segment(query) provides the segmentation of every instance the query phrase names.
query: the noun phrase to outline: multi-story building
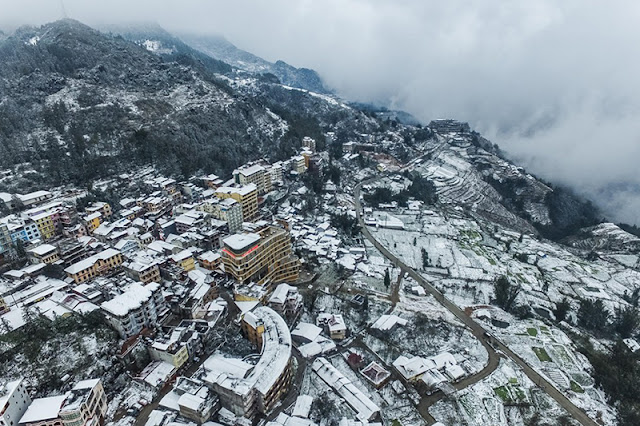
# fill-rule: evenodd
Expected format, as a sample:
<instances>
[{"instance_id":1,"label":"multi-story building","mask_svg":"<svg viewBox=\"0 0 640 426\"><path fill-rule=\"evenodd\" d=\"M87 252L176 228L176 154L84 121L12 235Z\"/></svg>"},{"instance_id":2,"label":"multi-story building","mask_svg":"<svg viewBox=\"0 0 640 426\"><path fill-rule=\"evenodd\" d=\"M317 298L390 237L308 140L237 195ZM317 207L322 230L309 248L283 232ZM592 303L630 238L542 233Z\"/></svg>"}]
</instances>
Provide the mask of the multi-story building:
<instances>
[{"instance_id":1,"label":"multi-story building","mask_svg":"<svg viewBox=\"0 0 640 426\"><path fill-rule=\"evenodd\" d=\"M293 321L299 314L303 305L303 298L296 287L284 283L278 285L269 299L268 304L272 309L288 320Z\"/></svg>"},{"instance_id":2,"label":"multi-story building","mask_svg":"<svg viewBox=\"0 0 640 426\"><path fill-rule=\"evenodd\" d=\"M20 419L19 426L63 426L64 424L60 416L60 409L67 397L67 393L63 395L34 399L24 414Z\"/></svg>"},{"instance_id":3,"label":"multi-story building","mask_svg":"<svg viewBox=\"0 0 640 426\"><path fill-rule=\"evenodd\" d=\"M28 206L42 202L50 199L54 196L51 192L43 190L38 191L23 195L18 195L18 197L24 206Z\"/></svg>"},{"instance_id":4,"label":"multi-story building","mask_svg":"<svg viewBox=\"0 0 640 426\"><path fill-rule=\"evenodd\" d=\"M279 161L271 165L269 169L269 174L270 172L272 184L277 182L279 183L283 183L283 166L282 162Z\"/></svg>"},{"instance_id":5,"label":"multi-story building","mask_svg":"<svg viewBox=\"0 0 640 426\"><path fill-rule=\"evenodd\" d=\"M103 217L101 211L95 211L83 217L82 220L89 234L92 234L103 222Z\"/></svg>"},{"instance_id":6,"label":"multi-story building","mask_svg":"<svg viewBox=\"0 0 640 426\"><path fill-rule=\"evenodd\" d=\"M158 324L158 320L167 313L168 309L159 284L153 282L143 286L141 283L133 283L129 285L126 291L110 300L101 304L101 308L105 311L107 318L110 323L120 334L125 339L138 334L146 327L154 327Z\"/></svg>"},{"instance_id":7,"label":"multi-story building","mask_svg":"<svg viewBox=\"0 0 640 426\"><path fill-rule=\"evenodd\" d=\"M57 247L50 244L42 244L32 248L27 249L27 255L31 263L40 263L51 264L57 262L60 258Z\"/></svg>"},{"instance_id":8,"label":"multi-story building","mask_svg":"<svg viewBox=\"0 0 640 426\"><path fill-rule=\"evenodd\" d=\"M139 281L145 284L152 282L160 282L160 269L156 260L151 257L141 256L137 256L130 261L123 263L123 267L127 276L136 281Z\"/></svg>"},{"instance_id":9,"label":"multi-story building","mask_svg":"<svg viewBox=\"0 0 640 426\"><path fill-rule=\"evenodd\" d=\"M203 201L202 203L198 208L212 215L216 219L227 222L229 231L233 233L240 231L242 227L243 220L242 205L233 198L227 198L223 199L217 198L213 198Z\"/></svg>"},{"instance_id":10,"label":"multi-story building","mask_svg":"<svg viewBox=\"0 0 640 426\"><path fill-rule=\"evenodd\" d=\"M302 138L302 146L308 150L312 152L316 151L316 140L310 137L306 136Z\"/></svg>"},{"instance_id":11,"label":"multi-story building","mask_svg":"<svg viewBox=\"0 0 640 426\"><path fill-rule=\"evenodd\" d=\"M85 208L85 213L91 214L99 211L104 219L109 219L112 215L112 210L111 206L107 203L98 201L93 203L89 206Z\"/></svg>"},{"instance_id":12,"label":"multi-story building","mask_svg":"<svg viewBox=\"0 0 640 426\"><path fill-rule=\"evenodd\" d=\"M179 326L172 329L166 334L158 336L149 347L149 352L152 359L167 362L178 368L201 352L203 347L203 335L197 330L195 326Z\"/></svg>"},{"instance_id":13,"label":"multi-story building","mask_svg":"<svg viewBox=\"0 0 640 426\"><path fill-rule=\"evenodd\" d=\"M48 204L30 209L23 213L23 217L30 219L36 224L42 239L49 239L55 236L61 229L62 224L60 220L61 213L63 209L61 203L57 202L53 202Z\"/></svg>"},{"instance_id":14,"label":"multi-story building","mask_svg":"<svg viewBox=\"0 0 640 426\"><path fill-rule=\"evenodd\" d=\"M218 198L223 199L232 198L241 204L242 210L243 221L247 222L255 219L258 213L258 202L257 198L258 194L258 190L256 185L252 183L238 187L220 187L217 189L215 194Z\"/></svg>"},{"instance_id":15,"label":"multi-story building","mask_svg":"<svg viewBox=\"0 0 640 426\"><path fill-rule=\"evenodd\" d=\"M216 269L220 266L221 260L221 254L211 251L206 252L201 254L198 258L198 262L201 267L212 271Z\"/></svg>"},{"instance_id":16,"label":"multi-story building","mask_svg":"<svg viewBox=\"0 0 640 426\"><path fill-rule=\"evenodd\" d=\"M239 185L256 184L259 194L266 194L272 190L271 174L263 166L256 164L252 165L246 165L234 170L233 175L235 184Z\"/></svg>"},{"instance_id":17,"label":"multi-story building","mask_svg":"<svg viewBox=\"0 0 640 426\"><path fill-rule=\"evenodd\" d=\"M264 224L260 227L257 227L256 232L231 235L223 240L222 258L225 268L225 272L241 283L255 282L262 285L297 280L299 272L300 262L298 258L292 254L290 235L287 231L279 227Z\"/></svg>"},{"instance_id":18,"label":"multi-story building","mask_svg":"<svg viewBox=\"0 0 640 426\"><path fill-rule=\"evenodd\" d=\"M199 372L200 379L210 386L219 397L223 406L237 415L252 419L259 413L265 414L270 412L290 387L292 377L291 366L291 337L289 329L283 318L269 307L259 307L245 314L242 324L242 329L250 341L260 349L260 358L254 366L239 359L227 358L216 355L206 360L203 367Z\"/></svg>"},{"instance_id":19,"label":"multi-story building","mask_svg":"<svg viewBox=\"0 0 640 426\"><path fill-rule=\"evenodd\" d=\"M63 422L64 426L98 426L103 424L107 408L107 401L103 386L100 378L78 382L68 394L60 410L59 415Z\"/></svg>"},{"instance_id":20,"label":"multi-story building","mask_svg":"<svg viewBox=\"0 0 640 426\"><path fill-rule=\"evenodd\" d=\"M173 262L185 271L190 271L195 269L195 260L193 255L191 251L187 250L183 250L171 256L170 257L171 261Z\"/></svg>"},{"instance_id":21,"label":"multi-story building","mask_svg":"<svg viewBox=\"0 0 640 426\"><path fill-rule=\"evenodd\" d=\"M305 158L303 155L296 155L298 156L293 156L291 159L292 170L299 174L305 173L307 169L306 165Z\"/></svg>"},{"instance_id":22,"label":"multi-story building","mask_svg":"<svg viewBox=\"0 0 640 426\"><path fill-rule=\"evenodd\" d=\"M31 403L31 399L27 391L22 379L8 382L0 382L0 426L17 426L21 418L24 414Z\"/></svg>"},{"instance_id":23,"label":"multi-story building","mask_svg":"<svg viewBox=\"0 0 640 426\"><path fill-rule=\"evenodd\" d=\"M69 278L73 279L75 283L81 283L87 280L107 273L117 268L123 263L123 259L121 253L117 250L110 248L85 259L77 262L68 267L64 270Z\"/></svg>"},{"instance_id":24,"label":"multi-story building","mask_svg":"<svg viewBox=\"0 0 640 426\"><path fill-rule=\"evenodd\" d=\"M208 187L212 189L216 189L224 183L222 179L220 179L217 175L213 174L212 174L202 177L202 180L204 184Z\"/></svg>"}]
</instances>

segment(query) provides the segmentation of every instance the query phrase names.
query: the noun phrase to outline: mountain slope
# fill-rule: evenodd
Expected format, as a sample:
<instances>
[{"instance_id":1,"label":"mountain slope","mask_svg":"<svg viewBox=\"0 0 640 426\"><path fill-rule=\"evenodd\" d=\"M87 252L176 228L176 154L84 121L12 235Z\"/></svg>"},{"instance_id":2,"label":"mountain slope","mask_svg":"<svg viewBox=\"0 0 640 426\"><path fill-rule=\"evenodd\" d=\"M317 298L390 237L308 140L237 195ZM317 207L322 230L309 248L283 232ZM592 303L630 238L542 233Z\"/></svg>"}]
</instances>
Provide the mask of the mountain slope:
<instances>
[{"instance_id":1,"label":"mountain slope","mask_svg":"<svg viewBox=\"0 0 640 426\"><path fill-rule=\"evenodd\" d=\"M263 155L277 157L281 140L289 131L289 124L267 107L272 106L293 113L292 117L309 116L313 108L326 111L344 109L338 105L317 106L328 102L303 91L295 95L307 99L308 109L294 111L287 103L290 97L270 99L260 87L278 86L275 90L290 91L277 84L253 82L254 91L250 96L230 86L232 79L224 76L225 66L183 45L175 44L174 51L158 54L122 37L101 33L76 21L62 20L38 28L24 27L0 43L0 166L29 162L55 184L71 181L83 183L114 171L125 169L130 165L152 163L170 173L187 176L199 170L224 174L243 162ZM314 113L312 120L316 122L321 113ZM348 114L361 114L351 110Z\"/></svg>"},{"instance_id":2,"label":"mountain slope","mask_svg":"<svg viewBox=\"0 0 640 426\"><path fill-rule=\"evenodd\" d=\"M264 74L269 73L275 75L282 84L319 93L330 93L330 90L326 88L319 75L313 70L305 68L296 68L283 61L279 60L274 63L269 62L246 51L240 49L221 36L200 36L184 34L180 36L184 41L195 48L212 57L223 61L241 70L256 74Z\"/></svg>"}]
</instances>

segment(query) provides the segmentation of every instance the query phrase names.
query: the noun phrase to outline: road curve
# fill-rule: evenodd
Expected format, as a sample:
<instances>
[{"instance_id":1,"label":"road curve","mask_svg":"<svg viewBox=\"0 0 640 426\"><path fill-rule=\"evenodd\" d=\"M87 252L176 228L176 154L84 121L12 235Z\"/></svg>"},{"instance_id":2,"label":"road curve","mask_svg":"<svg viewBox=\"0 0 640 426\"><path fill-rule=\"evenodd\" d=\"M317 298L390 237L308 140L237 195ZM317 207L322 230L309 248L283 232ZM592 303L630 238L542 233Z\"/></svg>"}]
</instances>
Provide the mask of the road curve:
<instances>
[{"instance_id":1,"label":"road curve","mask_svg":"<svg viewBox=\"0 0 640 426\"><path fill-rule=\"evenodd\" d=\"M559 391L548 381L527 364L524 360L492 335L487 334L487 330L480 324L464 313L464 311L450 301L438 290L416 271L405 264L385 247L375 239L365 224L362 215L362 207L360 199L361 188L363 184L376 181L380 177L376 177L361 182L354 187L354 201L357 218L363 235L391 262L424 287L426 292L434 296L436 300L471 330L474 336L478 338L489 354L489 364L479 373L469 378L472 383L462 381L461 389L483 379L496 369L499 361L495 349L499 350L507 357L520 366L527 376L559 404L576 420L585 426L600 426L582 410L571 402L564 394ZM435 398L424 397L417 407L427 407L436 402ZM492 362L492 352L495 356Z\"/></svg>"}]
</instances>

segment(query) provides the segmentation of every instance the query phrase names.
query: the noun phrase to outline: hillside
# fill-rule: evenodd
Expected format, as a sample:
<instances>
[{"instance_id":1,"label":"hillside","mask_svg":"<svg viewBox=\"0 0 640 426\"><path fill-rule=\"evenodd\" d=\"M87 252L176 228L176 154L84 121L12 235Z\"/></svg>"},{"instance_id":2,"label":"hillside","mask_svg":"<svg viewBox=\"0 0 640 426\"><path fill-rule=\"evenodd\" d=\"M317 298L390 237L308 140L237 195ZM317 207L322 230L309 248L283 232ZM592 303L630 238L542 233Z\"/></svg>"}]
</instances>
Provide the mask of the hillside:
<instances>
[{"instance_id":1,"label":"hillside","mask_svg":"<svg viewBox=\"0 0 640 426\"><path fill-rule=\"evenodd\" d=\"M124 169L129 165L152 163L170 173L186 176L200 170L224 174L245 161L262 155L277 156L280 151L279 143L290 127L281 117L271 112L267 107L273 105L296 116L304 116L322 100L302 92L269 99L271 88L264 94L260 87L272 83L256 81L250 97L229 86L230 79L224 76L232 68L177 42L161 55L142 43L138 44L116 35L102 33L73 20L62 20L38 28L24 27L0 42L0 76L0 164L6 166L28 162L57 183L68 182L83 183L109 172ZM310 109L304 110L286 104L292 97L304 98ZM342 106L327 104L324 110L342 110ZM274 83L280 91L291 92ZM358 114L349 109L349 114Z\"/></svg>"}]
</instances>

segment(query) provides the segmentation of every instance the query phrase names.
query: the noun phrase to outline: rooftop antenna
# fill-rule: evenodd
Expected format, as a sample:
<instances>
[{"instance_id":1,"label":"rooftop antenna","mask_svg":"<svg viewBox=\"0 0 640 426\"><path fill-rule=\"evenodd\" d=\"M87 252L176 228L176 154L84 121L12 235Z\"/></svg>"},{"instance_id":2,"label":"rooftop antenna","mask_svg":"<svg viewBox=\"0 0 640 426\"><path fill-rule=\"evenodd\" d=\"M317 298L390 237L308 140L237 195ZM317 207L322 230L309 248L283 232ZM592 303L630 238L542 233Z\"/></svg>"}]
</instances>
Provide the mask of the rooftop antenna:
<instances>
[{"instance_id":1,"label":"rooftop antenna","mask_svg":"<svg viewBox=\"0 0 640 426\"><path fill-rule=\"evenodd\" d=\"M64 0L60 0L60 4L62 13L64 19L68 19L68 15L64 4Z\"/></svg>"}]
</instances>

